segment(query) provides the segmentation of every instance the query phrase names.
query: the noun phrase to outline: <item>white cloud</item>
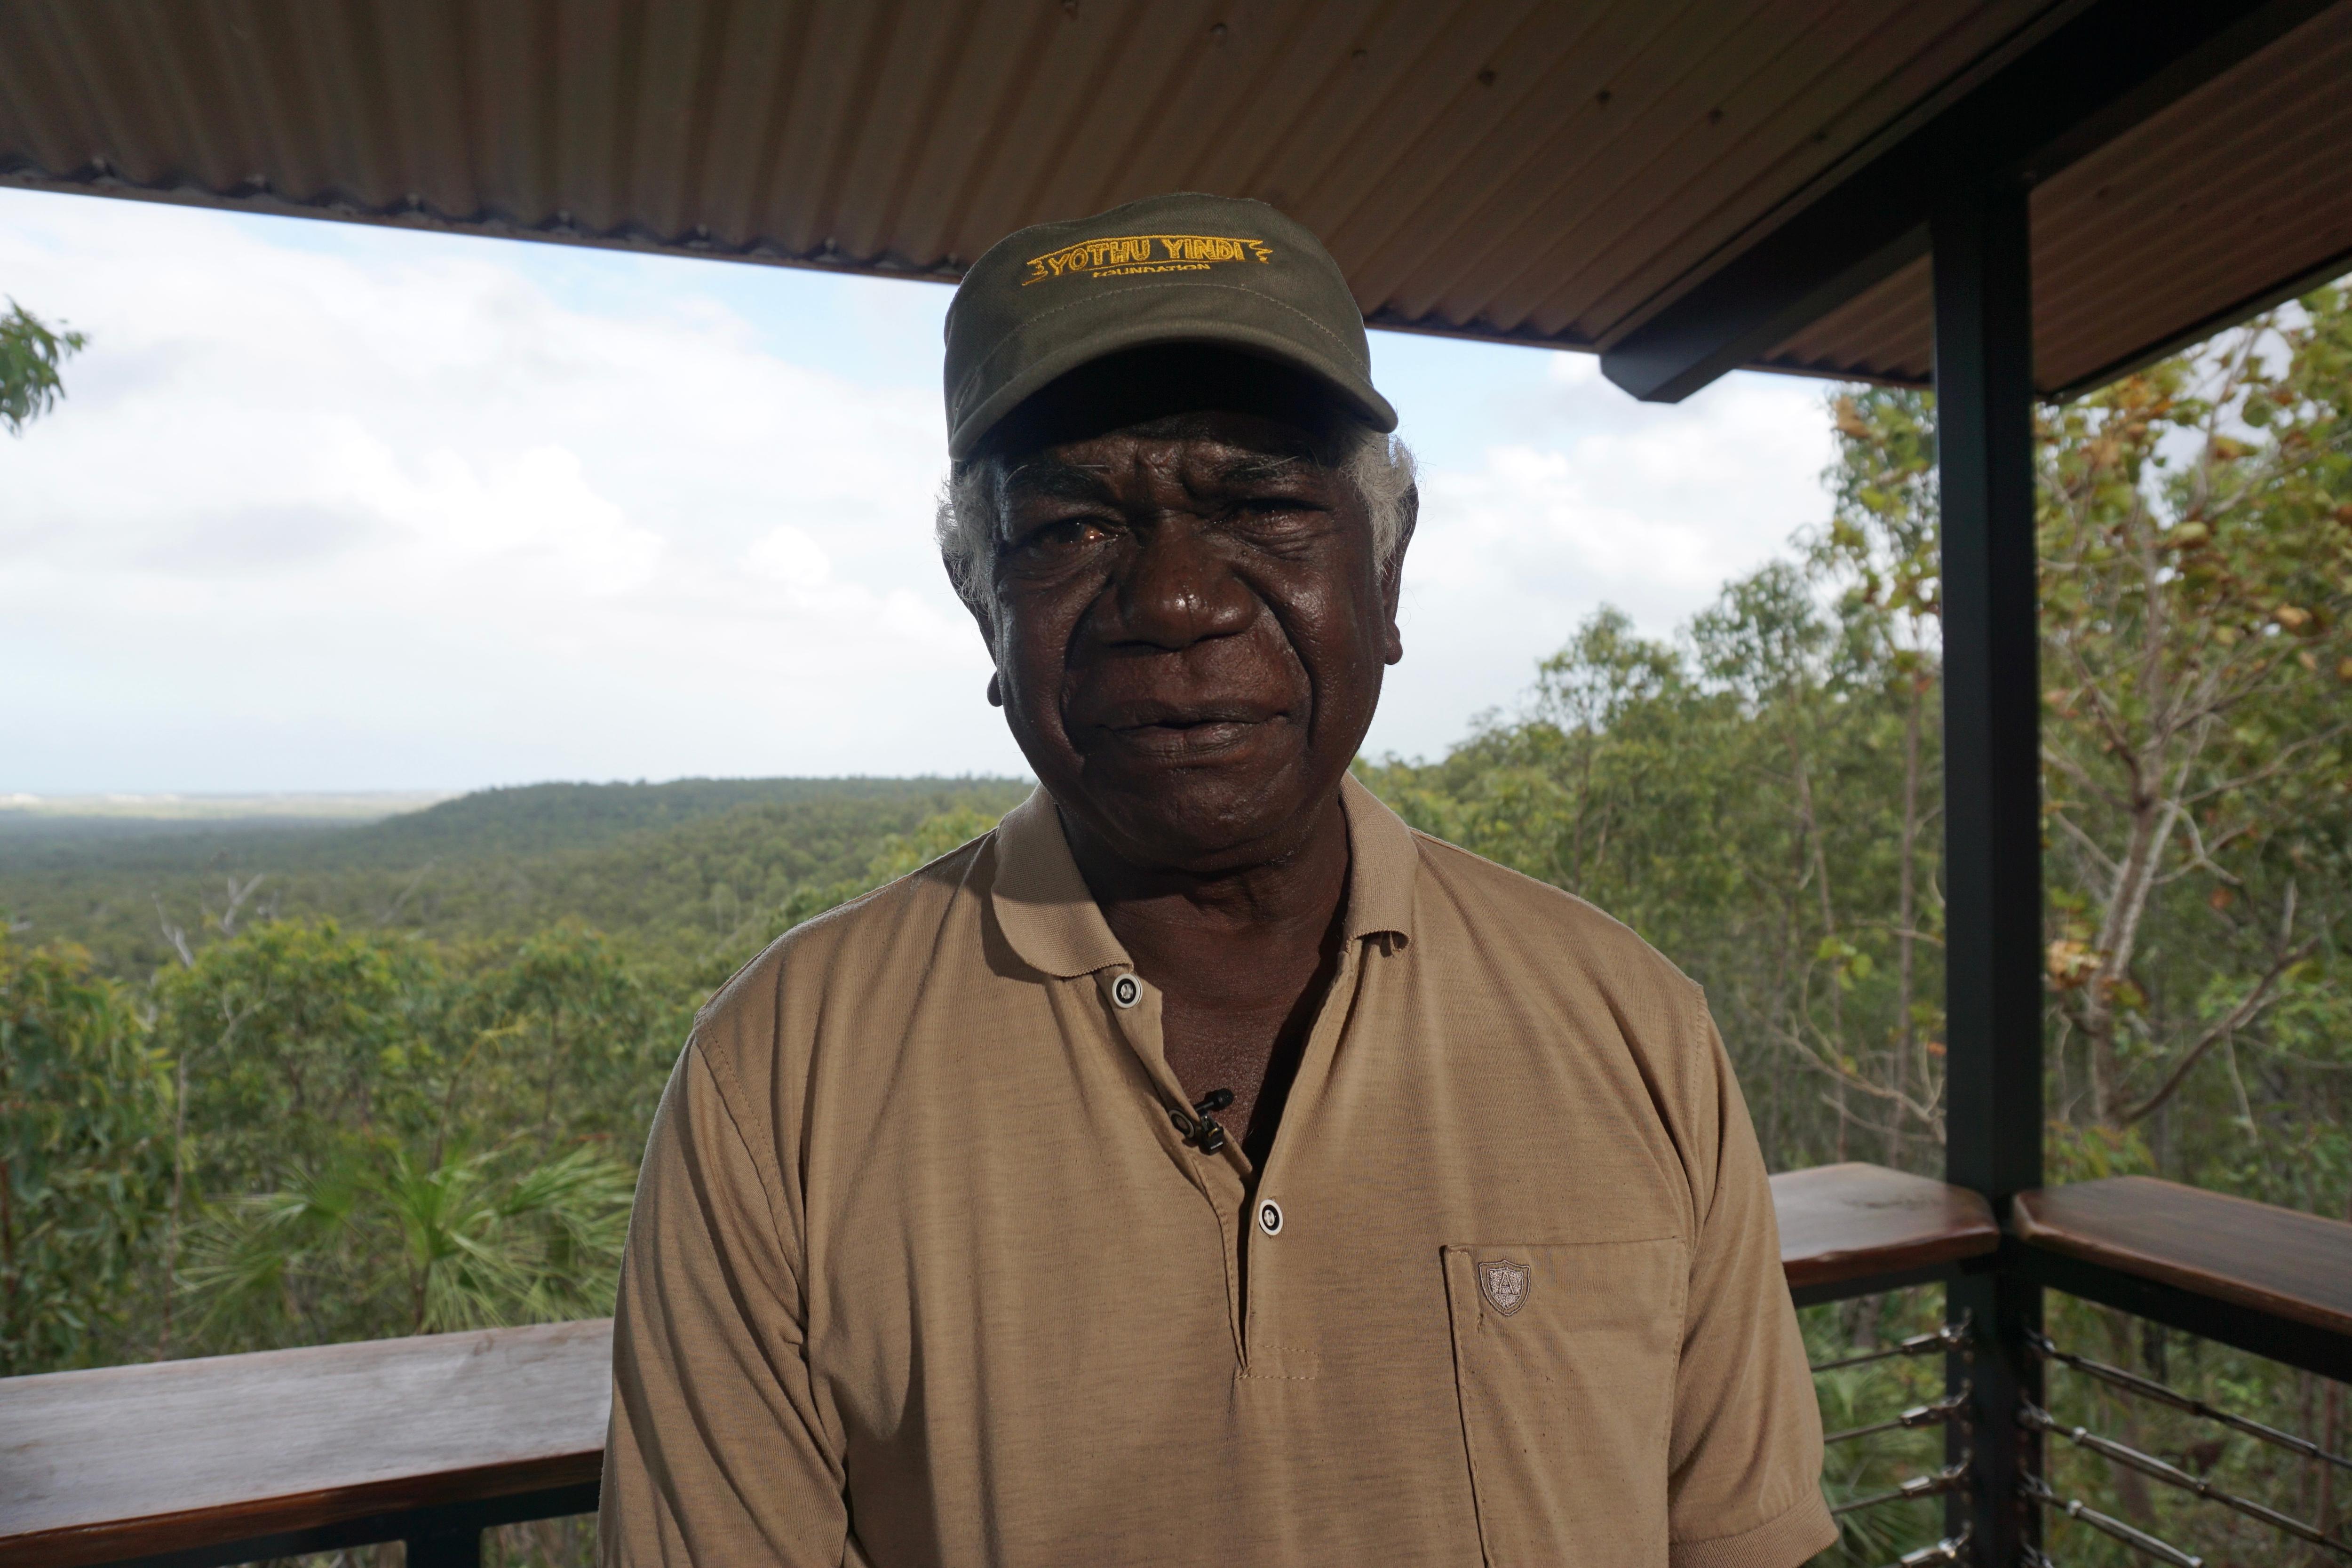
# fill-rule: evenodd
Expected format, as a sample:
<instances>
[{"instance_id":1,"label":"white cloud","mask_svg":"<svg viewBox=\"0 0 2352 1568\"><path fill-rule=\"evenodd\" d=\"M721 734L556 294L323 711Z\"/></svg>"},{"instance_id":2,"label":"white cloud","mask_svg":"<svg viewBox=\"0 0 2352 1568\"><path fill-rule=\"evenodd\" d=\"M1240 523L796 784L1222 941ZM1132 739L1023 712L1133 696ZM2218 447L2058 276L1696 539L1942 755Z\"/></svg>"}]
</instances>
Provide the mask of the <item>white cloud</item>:
<instances>
[{"instance_id":1,"label":"white cloud","mask_svg":"<svg viewBox=\"0 0 2352 1568\"><path fill-rule=\"evenodd\" d=\"M819 545L803 531L785 523L753 543L745 558L756 572L787 586L812 592L830 584L831 561Z\"/></svg>"},{"instance_id":2,"label":"white cloud","mask_svg":"<svg viewBox=\"0 0 2352 1568\"><path fill-rule=\"evenodd\" d=\"M205 213L142 204L0 192L0 292L91 332L58 411L0 449L0 791L433 788L549 777L1020 770L1021 759L982 695L988 664L929 542L930 495L945 459L933 347L946 291L923 286ZM1604 384L1590 358L1381 336L1374 352L1425 463L1425 513L1407 571L1407 662L1393 673L1371 747L1435 752L1480 709L1511 701L1582 616L1610 599L1660 634L1819 514L1827 438L1814 384L1737 376L1676 409L1644 408Z\"/></svg>"},{"instance_id":3,"label":"white cloud","mask_svg":"<svg viewBox=\"0 0 2352 1568\"><path fill-rule=\"evenodd\" d=\"M929 497L943 456L935 394L863 383L773 353L740 313L698 293L688 267L592 312L518 268L513 247L400 235L323 249L284 226L127 204L11 196L0 208L0 289L92 333L57 414L0 448L0 658L37 679L8 683L6 784L35 788L435 785L522 777L1014 768L1020 760L979 693L987 665L928 543Z\"/></svg>"}]
</instances>

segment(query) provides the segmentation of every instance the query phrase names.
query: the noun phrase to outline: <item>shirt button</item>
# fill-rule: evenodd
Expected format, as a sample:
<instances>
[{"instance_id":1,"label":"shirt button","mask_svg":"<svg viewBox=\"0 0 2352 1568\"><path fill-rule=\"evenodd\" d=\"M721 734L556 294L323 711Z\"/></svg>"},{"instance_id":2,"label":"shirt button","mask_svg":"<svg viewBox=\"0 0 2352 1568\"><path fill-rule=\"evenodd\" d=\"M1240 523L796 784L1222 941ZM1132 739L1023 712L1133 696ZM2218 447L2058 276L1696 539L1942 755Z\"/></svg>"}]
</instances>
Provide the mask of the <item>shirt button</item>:
<instances>
[{"instance_id":1,"label":"shirt button","mask_svg":"<svg viewBox=\"0 0 2352 1568\"><path fill-rule=\"evenodd\" d=\"M1139 981L1132 973L1122 973L1114 979L1110 986L1111 996L1116 1005L1122 1009L1133 1008L1140 999L1141 992Z\"/></svg>"},{"instance_id":2,"label":"shirt button","mask_svg":"<svg viewBox=\"0 0 2352 1568\"><path fill-rule=\"evenodd\" d=\"M1271 1198L1260 1201L1257 1209L1257 1223L1262 1231L1269 1237L1277 1236L1284 1226L1284 1216L1280 1205Z\"/></svg>"}]
</instances>

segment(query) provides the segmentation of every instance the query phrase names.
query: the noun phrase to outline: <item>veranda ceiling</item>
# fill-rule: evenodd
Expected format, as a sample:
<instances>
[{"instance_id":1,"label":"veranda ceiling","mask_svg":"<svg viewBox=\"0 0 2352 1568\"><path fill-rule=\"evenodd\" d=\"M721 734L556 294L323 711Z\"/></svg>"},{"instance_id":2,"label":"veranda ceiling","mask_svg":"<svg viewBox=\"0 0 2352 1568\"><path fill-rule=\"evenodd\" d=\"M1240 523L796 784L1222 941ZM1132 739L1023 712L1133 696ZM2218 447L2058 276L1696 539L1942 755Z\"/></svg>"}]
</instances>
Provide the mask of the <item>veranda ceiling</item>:
<instances>
[{"instance_id":1,"label":"veranda ceiling","mask_svg":"<svg viewBox=\"0 0 2352 1568\"><path fill-rule=\"evenodd\" d=\"M1581 349L1608 349L1861 166L2088 9L2088 0L0 0L0 182L36 187L945 279L1011 228L1177 187L1259 196L1323 234L1375 324ZM2054 176L2036 195L2040 383L2061 389L2235 312L2352 253L2352 3L2293 7L2295 29ZM1865 290L1756 359L1776 368L1916 380L1928 370L1924 262Z\"/></svg>"}]
</instances>

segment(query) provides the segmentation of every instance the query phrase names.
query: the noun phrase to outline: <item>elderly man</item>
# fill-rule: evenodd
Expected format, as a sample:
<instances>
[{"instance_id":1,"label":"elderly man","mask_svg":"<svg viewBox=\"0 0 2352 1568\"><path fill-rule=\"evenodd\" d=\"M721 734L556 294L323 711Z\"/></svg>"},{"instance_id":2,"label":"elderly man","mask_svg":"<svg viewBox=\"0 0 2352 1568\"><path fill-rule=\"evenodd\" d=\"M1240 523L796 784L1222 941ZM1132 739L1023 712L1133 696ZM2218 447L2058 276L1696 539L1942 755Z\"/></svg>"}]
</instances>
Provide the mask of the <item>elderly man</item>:
<instances>
[{"instance_id":1,"label":"elderly man","mask_svg":"<svg viewBox=\"0 0 2352 1568\"><path fill-rule=\"evenodd\" d=\"M990 686L1041 786L990 836L778 941L701 1014L656 1120L622 1276L603 1531L608 1562L719 1564L1465 1563L1790 1568L1834 1539L1819 1494L1820 1434L1757 1142L1698 989L1624 928L1573 898L1410 830L1348 774L1401 643L1396 608L1415 494L1347 286L1312 235L1262 204L1179 195L1013 235L972 267L949 314L946 376L952 468L940 521L943 554L995 663Z\"/></svg>"}]
</instances>

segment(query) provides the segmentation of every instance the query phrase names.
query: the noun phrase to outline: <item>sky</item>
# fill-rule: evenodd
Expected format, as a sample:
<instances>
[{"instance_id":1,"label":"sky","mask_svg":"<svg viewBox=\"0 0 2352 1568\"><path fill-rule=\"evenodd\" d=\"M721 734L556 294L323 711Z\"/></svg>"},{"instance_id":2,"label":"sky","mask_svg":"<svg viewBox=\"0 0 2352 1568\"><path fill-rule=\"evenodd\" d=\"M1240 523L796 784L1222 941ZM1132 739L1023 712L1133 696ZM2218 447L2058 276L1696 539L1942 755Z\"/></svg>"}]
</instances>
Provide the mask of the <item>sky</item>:
<instances>
[{"instance_id":1,"label":"sky","mask_svg":"<svg viewBox=\"0 0 2352 1568\"><path fill-rule=\"evenodd\" d=\"M945 584L929 526L946 453L938 380L944 286L0 189L0 295L89 334L57 410L0 449L0 793L458 790L549 780L1026 772L984 689L990 667L977 632ZM1468 733L1475 715L1520 704L1538 662L1605 602L1659 637L1825 516L1830 437L1821 383L1738 374L1673 408L1640 405L1608 384L1587 355L1374 332L1373 369L1423 466L1423 518L1404 569L1404 661L1391 671L1367 752L1433 758Z\"/></svg>"}]
</instances>

